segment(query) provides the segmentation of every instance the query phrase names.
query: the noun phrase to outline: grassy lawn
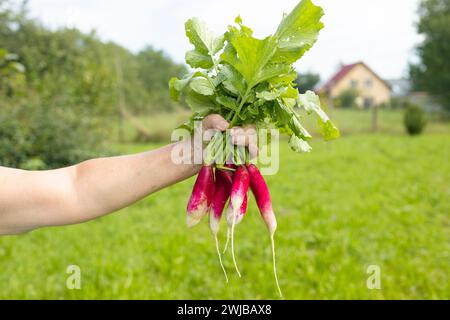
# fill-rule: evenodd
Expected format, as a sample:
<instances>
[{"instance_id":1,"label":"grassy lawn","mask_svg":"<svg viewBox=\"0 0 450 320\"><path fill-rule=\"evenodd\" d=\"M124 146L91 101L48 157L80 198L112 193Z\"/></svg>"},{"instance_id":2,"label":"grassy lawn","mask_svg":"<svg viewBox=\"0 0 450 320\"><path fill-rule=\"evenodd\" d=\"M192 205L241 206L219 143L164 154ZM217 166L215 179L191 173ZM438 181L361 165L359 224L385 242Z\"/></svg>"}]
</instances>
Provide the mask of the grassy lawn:
<instances>
[{"instance_id":1,"label":"grassy lawn","mask_svg":"<svg viewBox=\"0 0 450 320\"><path fill-rule=\"evenodd\" d=\"M287 299L359 299L450 298L449 259L450 225L450 144L449 135L435 133L413 138L398 134L371 134L357 133L328 144L315 139L312 143L314 150L310 155L297 155L289 150L286 143L282 143L280 172L268 178L279 225L276 237L280 284ZM61 299L81 298L192 299L278 299L272 273L269 240L253 199L246 218L236 229L236 251L243 278L239 280L233 271L230 255L226 255L225 264L231 277L229 285L224 282L206 221L190 231L185 226L185 207L193 183L191 179L149 197L113 215L81 225L40 230L19 236L0 238L0 299L34 298ZM81 267L82 290L66 290L66 269L71 263ZM368 265L378 265L381 269L381 290L369 290L366 286ZM155 147L147 145L123 145L121 152L133 152ZM226 230L223 223L220 237L223 244Z\"/></svg>"}]
</instances>

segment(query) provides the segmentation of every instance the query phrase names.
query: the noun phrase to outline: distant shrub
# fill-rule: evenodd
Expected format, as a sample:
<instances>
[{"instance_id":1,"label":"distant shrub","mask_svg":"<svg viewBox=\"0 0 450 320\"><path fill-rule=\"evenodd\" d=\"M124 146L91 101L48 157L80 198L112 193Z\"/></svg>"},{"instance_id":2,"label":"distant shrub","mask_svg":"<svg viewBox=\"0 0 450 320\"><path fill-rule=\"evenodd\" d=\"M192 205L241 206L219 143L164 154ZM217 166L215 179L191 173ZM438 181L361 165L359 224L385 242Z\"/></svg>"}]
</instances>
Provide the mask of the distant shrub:
<instances>
[{"instance_id":1,"label":"distant shrub","mask_svg":"<svg viewBox=\"0 0 450 320\"><path fill-rule=\"evenodd\" d=\"M418 106L414 104L407 104L404 117L404 124L407 131L409 135L418 135L422 133L427 123L425 114L423 110Z\"/></svg>"},{"instance_id":2,"label":"distant shrub","mask_svg":"<svg viewBox=\"0 0 450 320\"><path fill-rule=\"evenodd\" d=\"M0 165L26 169L46 169L70 165L98 155L105 154L104 142L104 136L101 131L102 126L92 117L74 112L69 108L63 108L23 105L6 105L2 101L0 108Z\"/></svg>"},{"instance_id":3,"label":"distant shrub","mask_svg":"<svg viewBox=\"0 0 450 320\"><path fill-rule=\"evenodd\" d=\"M21 115L16 109L9 112L2 105L0 108L0 165L4 166L19 167L19 165L27 161L27 156L31 147L31 144L28 138L30 134L27 127L23 124L20 123L19 119Z\"/></svg>"},{"instance_id":4,"label":"distant shrub","mask_svg":"<svg viewBox=\"0 0 450 320\"><path fill-rule=\"evenodd\" d=\"M349 89L344 91L337 96L334 100L334 105L339 108L356 108L357 106L357 99L359 95L357 90L353 89Z\"/></svg>"}]
</instances>

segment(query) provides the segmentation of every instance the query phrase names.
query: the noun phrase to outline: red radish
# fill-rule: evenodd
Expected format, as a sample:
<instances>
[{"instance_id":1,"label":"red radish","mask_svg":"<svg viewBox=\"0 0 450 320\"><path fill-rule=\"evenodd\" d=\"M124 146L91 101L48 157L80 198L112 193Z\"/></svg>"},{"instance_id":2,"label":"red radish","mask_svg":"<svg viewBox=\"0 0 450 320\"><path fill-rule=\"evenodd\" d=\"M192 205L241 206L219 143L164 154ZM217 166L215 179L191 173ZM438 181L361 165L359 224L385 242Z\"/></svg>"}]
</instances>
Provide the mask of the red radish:
<instances>
[{"instance_id":1,"label":"red radish","mask_svg":"<svg viewBox=\"0 0 450 320\"><path fill-rule=\"evenodd\" d=\"M233 180L234 171L236 170L236 166L233 164L226 164L224 167L229 169L220 169L216 168L215 173L216 179L214 196L212 204L212 211L210 215L210 229L213 234L218 234L220 220L223 212L224 207L230 196L231 188Z\"/></svg>"},{"instance_id":2,"label":"red radish","mask_svg":"<svg viewBox=\"0 0 450 320\"><path fill-rule=\"evenodd\" d=\"M231 163L227 163L226 162L225 167L230 169L233 171L226 170L226 171L233 181L234 172L236 171L237 167L235 164ZM231 231L230 228L227 228L227 237L223 252L223 255L226 251L229 243L230 235ZM229 207L231 204L231 202L229 202ZM230 186L230 190L231 192L231 184ZM227 211L227 213L229 209L230 210L229 208ZM232 180L231 183L232 185ZM230 192L228 193L230 194ZM229 196L228 197L229 199ZM227 214L228 216L228 213Z\"/></svg>"},{"instance_id":3,"label":"red radish","mask_svg":"<svg viewBox=\"0 0 450 320\"><path fill-rule=\"evenodd\" d=\"M231 190L230 199L233 209L236 213L238 211L244 201L245 196L246 196L249 185L249 174L245 166L241 164L236 171L233 178L233 182Z\"/></svg>"},{"instance_id":4,"label":"red radish","mask_svg":"<svg viewBox=\"0 0 450 320\"><path fill-rule=\"evenodd\" d=\"M247 192L244 197L244 200L242 204L237 213L235 221L235 225L240 224L243 219L243 218L247 211L248 205L248 197ZM233 216L233 209L230 201L228 206L226 219L227 217L227 222L228 226L232 227L234 217Z\"/></svg>"},{"instance_id":5,"label":"red radish","mask_svg":"<svg viewBox=\"0 0 450 320\"><path fill-rule=\"evenodd\" d=\"M277 226L277 222L273 210L269 190L265 181L263 177L257 167L250 163L247 167L249 173L250 179L250 187L254 195L259 209L262 217L267 227L270 234L274 234L276 230Z\"/></svg>"},{"instance_id":6,"label":"red radish","mask_svg":"<svg viewBox=\"0 0 450 320\"><path fill-rule=\"evenodd\" d=\"M280 295L282 298L282 293L279 284L276 268L276 262L275 249L274 234L277 228L277 224L274 212L272 206L269 190L265 181L263 177L257 167L250 163L247 167L250 178L250 187L254 195L259 209L262 217L268 229L270 235L272 248L273 263L273 267L276 284Z\"/></svg>"},{"instance_id":7,"label":"red radish","mask_svg":"<svg viewBox=\"0 0 450 320\"><path fill-rule=\"evenodd\" d=\"M216 247L217 253L221 267L223 271L227 282L228 282L228 279L226 271L223 265L221 255L219 249L219 244L217 236L219 229L220 220L226 203L230 197L230 193L232 184L232 179L233 173L225 170L221 170L216 168L215 173L216 180L215 181L215 186L214 195L211 208L212 209L210 213L209 218L210 229L212 233L215 240Z\"/></svg>"},{"instance_id":8,"label":"red radish","mask_svg":"<svg viewBox=\"0 0 450 320\"><path fill-rule=\"evenodd\" d=\"M232 184L232 179L233 173L229 171L217 169L215 171L215 178L216 176L214 195L211 208L212 208L210 215L210 228L213 235L217 235L219 229L219 225L220 221L225 205L229 198Z\"/></svg>"},{"instance_id":9,"label":"red radish","mask_svg":"<svg viewBox=\"0 0 450 320\"><path fill-rule=\"evenodd\" d=\"M224 247L223 253L225 253L228 247L229 240L231 235L231 230L233 223L233 211L231 203L231 201L228 206L227 213L227 217L226 215L228 227L227 232L227 240ZM248 205L248 198L247 194L246 194L243 202L236 218L235 224L239 224L242 220L247 211Z\"/></svg>"},{"instance_id":10,"label":"red radish","mask_svg":"<svg viewBox=\"0 0 450 320\"><path fill-rule=\"evenodd\" d=\"M227 233L227 242L225 242L225 246L223 249L223 253L227 252L228 246L228 242L230 241L231 233L231 229L233 225L233 208L230 201L228 205L227 214L227 222L228 226ZM241 206L237 215L236 218L235 224L239 224L242 220L247 212L248 202L248 198L247 194L245 194L244 201Z\"/></svg>"},{"instance_id":11,"label":"red radish","mask_svg":"<svg viewBox=\"0 0 450 320\"><path fill-rule=\"evenodd\" d=\"M203 166L200 171L197 177L187 208L187 218L186 220L188 227L192 227L199 223L199 222L210 210L213 197L214 193L214 174L212 166Z\"/></svg>"},{"instance_id":12,"label":"red radish","mask_svg":"<svg viewBox=\"0 0 450 320\"><path fill-rule=\"evenodd\" d=\"M233 210L232 214L231 237L231 245L232 255L234 266L240 278L241 275L236 262L234 251L234 230L236 223L237 218L240 212L241 206L242 206L247 195L249 184L249 175L247 170L245 166L241 164L236 171L233 178L233 183L231 188L230 201Z\"/></svg>"}]
</instances>

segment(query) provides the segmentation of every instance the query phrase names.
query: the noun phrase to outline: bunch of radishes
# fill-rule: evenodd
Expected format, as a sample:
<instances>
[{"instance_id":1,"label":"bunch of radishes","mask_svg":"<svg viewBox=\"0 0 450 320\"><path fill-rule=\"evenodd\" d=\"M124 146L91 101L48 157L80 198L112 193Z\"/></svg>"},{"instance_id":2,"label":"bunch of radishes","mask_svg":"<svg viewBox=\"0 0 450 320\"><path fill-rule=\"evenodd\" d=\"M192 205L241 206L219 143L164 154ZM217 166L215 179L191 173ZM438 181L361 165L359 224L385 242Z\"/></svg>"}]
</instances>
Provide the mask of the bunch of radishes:
<instances>
[{"instance_id":1,"label":"bunch of radishes","mask_svg":"<svg viewBox=\"0 0 450 320\"><path fill-rule=\"evenodd\" d=\"M241 222L247 211L248 201L248 189L250 188L255 198L262 217L269 231L272 244L273 262L274 273L277 286L280 296L283 296L278 281L276 269L274 238L274 234L277 228L277 224L271 201L269 190L267 185L256 165L252 164L244 164L237 166L233 164L229 164L224 167L214 167L211 165L204 165L201 169L196 180L187 208L187 224L190 228L195 225L205 216L209 214L209 226L215 240L218 257L226 279L228 281L227 274L222 262L217 235L219 230L220 221L225 207L228 201L228 206L226 218L228 227L228 239L231 239L231 249L233 261L237 272L240 278L241 275L237 265L234 253L234 227Z\"/></svg>"},{"instance_id":2,"label":"bunch of radishes","mask_svg":"<svg viewBox=\"0 0 450 320\"><path fill-rule=\"evenodd\" d=\"M274 128L290 137L289 144L292 150L301 153L311 152L311 147L308 142L312 137L302 124L304 116L315 115L321 133L326 141L339 137L339 131L321 108L319 97L312 90L300 95L296 82L297 74L294 65L314 44L324 24L320 21L324 11L309 0L301 0L290 13L284 15L274 34L261 39L254 37L252 29L245 25L239 15L235 20L234 25L230 25L224 34L216 35L208 29L205 23L196 18L189 19L185 24L186 35L194 48L186 53L186 63L193 69L191 73L181 78L173 77L169 82L170 97L177 102L183 102L192 109L192 116L182 127L194 133L195 122L211 114L219 114L230 123L230 127L254 124L258 128ZM242 157L242 153L231 151L232 165L222 165L230 155L227 145L225 136L218 132L211 140L206 151L205 164L198 176L188 207L188 225L193 226L210 211L210 226L216 241L217 250L221 264L221 257L218 247L217 234L223 210L228 201L227 219L233 259L237 272L239 273L234 255L234 228L243 218L247 209L247 191L250 186L271 236L272 244L274 273L276 278L274 241L273 237L276 227L276 223L267 186L257 167L245 161L234 161Z\"/></svg>"}]
</instances>

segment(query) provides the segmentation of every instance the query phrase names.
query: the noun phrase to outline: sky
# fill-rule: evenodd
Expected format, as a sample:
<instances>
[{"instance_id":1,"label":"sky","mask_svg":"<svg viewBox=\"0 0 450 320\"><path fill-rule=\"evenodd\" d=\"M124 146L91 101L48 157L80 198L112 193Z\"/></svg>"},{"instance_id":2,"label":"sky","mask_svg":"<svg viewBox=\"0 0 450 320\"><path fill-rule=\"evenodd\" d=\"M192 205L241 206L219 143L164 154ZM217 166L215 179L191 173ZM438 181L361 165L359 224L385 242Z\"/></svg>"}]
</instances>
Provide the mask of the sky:
<instances>
[{"instance_id":1,"label":"sky","mask_svg":"<svg viewBox=\"0 0 450 320\"><path fill-rule=\"evenodd\" d=\"M261 38L273 33L281 19L283 12L288 12L294 8L299 0L122 0L29 0L30 15L39 19L48 27L55 28L66 26L76 27L85 32L95 29L101 39L114 41L135 52L148 45L163 50L177 62L183 62L185 52L191 48L184 32L184 22L194 16L204 20L216 34L223 33L239 13L245 23L255 31L255 35ZM325 12L323 19L325 27L321 32L317 43L296 65L299 72L313 71L320 74L323 81L331 76L341 63L345 64L363 61L382 77L386 79L399 78L406 75L408 63L414 59L414 48L421 39L416 30L418 0L312 0L316 4L322 6Z\"/></svg>"}]
</instances>

